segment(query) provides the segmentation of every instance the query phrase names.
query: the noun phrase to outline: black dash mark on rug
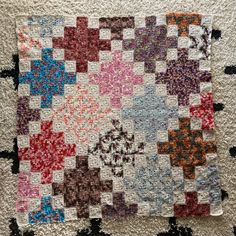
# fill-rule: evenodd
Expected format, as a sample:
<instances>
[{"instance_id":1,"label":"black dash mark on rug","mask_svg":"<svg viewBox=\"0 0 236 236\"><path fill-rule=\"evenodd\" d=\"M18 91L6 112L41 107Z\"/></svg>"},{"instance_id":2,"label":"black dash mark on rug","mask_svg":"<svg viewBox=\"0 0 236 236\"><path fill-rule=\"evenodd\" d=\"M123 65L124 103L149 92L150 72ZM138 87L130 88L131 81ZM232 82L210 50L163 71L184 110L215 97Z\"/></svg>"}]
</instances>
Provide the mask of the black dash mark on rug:
<instances>
[{"instance_id":1,"label":"black dash mark on rug","mask_svg":"<svg viewBox=\"0 0 236 236\"><path fill-rule=\"evenodd\" d=\"M91 225L90 228L81 230L80 232L78 229L77 234L77 236L111 236L111 234L107 234L103 232L102 233L101 227L101 225L100 227L102 221L100 220L102 219L91 219L90 222Z\"/></svg>"},{"instance_id":2,"label":"black dash mark on rug","mask_svg":"<svg viewBox=\"0 0 236 236\"><path fill-rule=\"evenodd\" d=\"M20 230L16 220L15 218L11 218L10 221L10 226L9 224L10 232L10 236L34 236L34 232L33 231L29 231L21 232L21 230Z\"/></svg>"},{"instance_id":3,"label":"black dash mark on rug","mask_svg":"<svg viewBox=\"0 0 236 236\"><path fill-rule=\"evenodd\" d=\"M236 226L233 227L233 232L235 236L236 236Z\"/></svg>"},{"instance_id":4,"label":"black dash mark on rug","mask_svg":"<svg viewBox=\"0 0 236 236\"><path fill-rule=\"evenodd\" d=\"M218 30L214 29L213 28L211 37L217 40L218 39L221 37L221 30Z\"/></svg>"},{"instance_id":5,"label":"black dash mark on rug","mask_svg":"<svg viewBox=\"0 0 236 236\"><path fill-rule=\"evenodd\" d=\"M236 74L236 66L226 66L224 72L226 74L233 75L231 74Z\"/></svg>"},{"instance_id":6,"label":"black dash mark on rug","mask_svg":"<svg viewBox=\"0 0 236 236\"><path fill-rule=\"evenodd\" d=\"M0 72L0 77L5 78L9 77L13 77L13 81L15 86L15 90L19 89L18 88L19 82L18 74L19 76L19 56L17 55L13 55L12 58L14 64L14 68L9 69L5 69L1 71Z\"/></svg>"},{"instance_id":7,"label":"black dash mark on rug","mask_svg":"<svg viewBox=\"0 0 236 236\"><path fill-rule=\"evenodd\" d=\"M169 220L169 227L170 229L166 232L158 233L157 236L173 236L171 235L176 236L192 236L193 234L193 233L192 229L188 227L178 226L176 222L176 217L170 217Z\"/></svg>"},{"instance_id":8,"label":"black dash mark on rug","mask_svg":"<svg viewBox=\"0 0 236 236\"><path fill-rule=\"evenodd\" d=\"M15 138L14 141L13 151L12 152L6 151L4 151L0 152L0 158L4 158L9 160L13 160L12 167L11 167L13 175L14 174L20 173L19 172L19 164L18 153L17 138Z\"/></svg>"},{"instance_id":9,"label":"black dash mark on rug","mask_svg":"<svg viewBox=\"0 0 236 236\"><path fill-rule=\"evenodd\" d=\"M221 189L221 200L224 201L224 200L229 198L229 194L227 193L228 192L223 189Z\"/></svg>"},{"instance_id":10,"label":"black dash mark on rug","mask_svg":"<svg viewBox=\"0 0 236 236\"><path fill-rule=\"evenodd\" d=\"M234 146L230 148L229 151L229 152L232 157L236 157L236 146Z\"/></svg>"},{"instance_id":11,"label":"black dash mark on rug","mask_svg":"<svg viewBox=\"0 0 236 236\"><path fill-rule=\"evenodd\" d=\"M225 104L219 103L215 103L213 104L214 112L223 110L225 106L223 105Z\"/></svg>"}]
</instances>

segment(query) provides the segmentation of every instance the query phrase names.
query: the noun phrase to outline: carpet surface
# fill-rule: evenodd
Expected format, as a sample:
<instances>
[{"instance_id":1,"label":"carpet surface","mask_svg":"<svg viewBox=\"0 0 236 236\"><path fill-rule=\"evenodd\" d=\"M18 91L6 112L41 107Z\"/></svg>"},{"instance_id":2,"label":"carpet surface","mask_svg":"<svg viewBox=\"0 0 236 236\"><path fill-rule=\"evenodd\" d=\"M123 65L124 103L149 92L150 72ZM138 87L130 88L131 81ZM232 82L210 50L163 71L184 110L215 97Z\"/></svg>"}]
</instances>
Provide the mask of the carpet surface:
<instances>
[{"instance_id":1,"label":"carpet surface","mask_svg":"<svg viewBox=\"0 0 236 236\"><path fill-rule=\"evenodd\" d=\"M85 17L39 16L21 17L17 23L18 48L19 52L19 76L17 118L17 126L18 156L20 160L20 169L18 184L17 214L18 224L26 224L62 222L86 218L112 218L138 216L155 216L176 217L222 215L221 192L217 166L217 151L215 139L213 109L212 80L210 69L210 53L212 25L212 17L194 13L169 13L164 15L140 17Z\"/></svg>"},{"instance_id":2,"label":"carpet surface","mask_svg":"<svg viewBox=\"0 0 236 236\"><path fill-rule=\"evenodd\" d=\"M235 133L236 129L235 120L236 114L235 91L236 85L235 81L236 55L235 33L236 28L235 19L235 2L230 0L218 1L171 1L166 2L154 1L102 1L98 4L94 1L50 1L32 2L21 0L17 1L3 0L0 4L0 78L0 94L1 98L0 111L0 131L1 135L0 144L0 172L1 198L0 209L2 213L0 217L0 235L11 235L123 235L217 235L222 236L234 235L236 222L234 217L235 209L235 152L236 141ZM127 218L123 220L105 219L101 220L93 219L89 221L84 219L65 223L24 226L19 227L15 219L16 214L15 207L17 196L17 183L19 168L16 140L17 132L17 101L18 73L19 69L17 44L15 34L15 19L17 15L71 15L82 16L86 15L105 16L141 16L156 15L166 12L174 11L191 12L199 12L214 15L212 35L211 60L215 125L217 146L219 157L219 172L221 180L221 191L224 215L217 217L175 218L145 217Z\"/></svg>"}]
</instances>

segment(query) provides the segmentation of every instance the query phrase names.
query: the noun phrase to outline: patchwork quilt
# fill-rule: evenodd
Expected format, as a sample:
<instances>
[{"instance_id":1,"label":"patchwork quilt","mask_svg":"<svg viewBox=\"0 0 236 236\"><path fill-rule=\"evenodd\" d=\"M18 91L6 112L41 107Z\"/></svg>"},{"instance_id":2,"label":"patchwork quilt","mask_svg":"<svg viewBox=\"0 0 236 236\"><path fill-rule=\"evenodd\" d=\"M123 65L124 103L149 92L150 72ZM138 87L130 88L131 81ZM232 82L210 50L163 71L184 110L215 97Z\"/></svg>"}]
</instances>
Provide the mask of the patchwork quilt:
<instances>
[{"instance_id":1,"label":"patchwork quilt","mask_svg":"<svg viewBox=\"0 0 236 236\"><path fill-rule=\"evenodd\" d=\"M20 60L17 116L18 150L20 168L16 209L18 224L22 225L40 223L64 222L84 218L108 218L148 216L176 217L222 215L220 183L217 166L217 151L214 130L212 79L210 68L210 52L212 16L193 13L168 13L156 16L93 17L49 16L26 16L17 18L17 32L19 56Z\"/></svg>"}]
</instances>

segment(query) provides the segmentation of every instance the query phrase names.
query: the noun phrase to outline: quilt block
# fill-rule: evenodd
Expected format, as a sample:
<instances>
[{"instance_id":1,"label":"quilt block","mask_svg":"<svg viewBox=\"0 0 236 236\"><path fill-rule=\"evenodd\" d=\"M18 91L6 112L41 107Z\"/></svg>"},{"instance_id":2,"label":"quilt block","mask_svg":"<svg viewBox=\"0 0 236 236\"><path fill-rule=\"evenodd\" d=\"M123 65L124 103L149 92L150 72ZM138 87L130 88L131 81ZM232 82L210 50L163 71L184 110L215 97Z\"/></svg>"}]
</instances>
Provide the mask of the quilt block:
<instances>
[{"instance_id":1,"label":"quilt block","mask_svg":"<svg viewBox=\"0 0 236 236\"><path fill-rule=\"evenodd\" d=\"M194 13L169 13L156 16L93 17L49 16L33 16L17 18L17 30L20 64L17 113L18 153L20 161L20 168L16 209L19 225L42 223L62 222L84 218L104 218L134 216L150 216L177 217L218 215L222 214L221 201L221 191L217 165L217 151L214 130L212 79L210 68L210 53L212 17Z\"/></svg>"}]
</instances>

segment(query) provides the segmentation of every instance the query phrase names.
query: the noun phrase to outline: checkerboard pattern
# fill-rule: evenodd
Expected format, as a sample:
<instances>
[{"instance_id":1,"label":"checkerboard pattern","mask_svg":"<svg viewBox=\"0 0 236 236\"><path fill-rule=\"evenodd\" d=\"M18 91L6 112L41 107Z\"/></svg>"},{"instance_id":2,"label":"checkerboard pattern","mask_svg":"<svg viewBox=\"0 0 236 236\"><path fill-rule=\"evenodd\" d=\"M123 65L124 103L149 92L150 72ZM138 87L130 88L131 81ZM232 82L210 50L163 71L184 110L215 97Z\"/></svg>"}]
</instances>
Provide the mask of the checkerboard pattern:
<instances>
[{"instance_id":1,"label":"checkerboard pattern","mask_svg":"<svg viewBox=\"0 0 236 236\"><path fill-rule=\"evenodd\" d=\"M104 218L134 216L153 216L174 217L221 215L221 191L217 166L217 151L214 130L213 103L210 67L210 48L212 17L193 13L169 13L164 15L140 17L101 17L32 16L17 18L18 47L20 60L18 99L18 151L20 162L20 171L18 185L17 213L18 225L41 223L63 222L83 218Z\"/></svg>"}]
</instances>

